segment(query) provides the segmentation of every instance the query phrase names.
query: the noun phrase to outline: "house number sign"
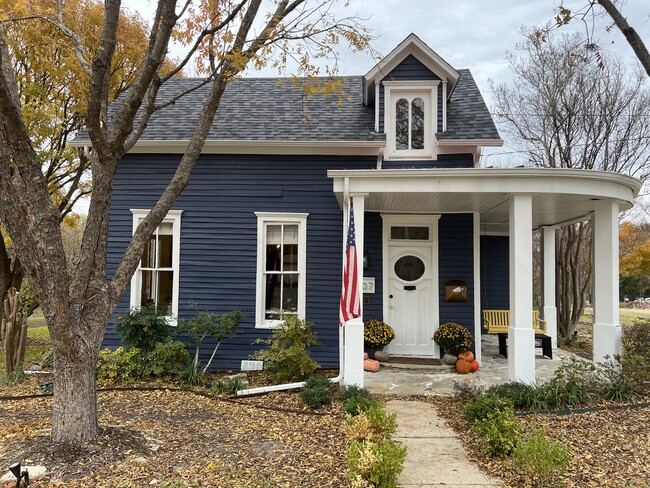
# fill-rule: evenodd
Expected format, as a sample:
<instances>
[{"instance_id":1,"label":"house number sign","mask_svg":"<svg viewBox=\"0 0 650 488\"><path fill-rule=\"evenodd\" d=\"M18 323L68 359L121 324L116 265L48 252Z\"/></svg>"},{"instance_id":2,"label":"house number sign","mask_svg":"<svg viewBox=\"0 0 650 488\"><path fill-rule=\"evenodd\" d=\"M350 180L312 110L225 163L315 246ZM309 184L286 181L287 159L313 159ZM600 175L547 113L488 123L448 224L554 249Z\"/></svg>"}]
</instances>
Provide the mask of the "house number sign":
<instances>
[{"instance_id":1,"label":"house number sign","mask_svg":"<svg viewBox=\"0 0 650 488\"><path fill-rule=\"evenodd\" d=\"M363 280L363 293L375 293L375 278L373 277L364 277Z\"/></svg>"}]
</instances>

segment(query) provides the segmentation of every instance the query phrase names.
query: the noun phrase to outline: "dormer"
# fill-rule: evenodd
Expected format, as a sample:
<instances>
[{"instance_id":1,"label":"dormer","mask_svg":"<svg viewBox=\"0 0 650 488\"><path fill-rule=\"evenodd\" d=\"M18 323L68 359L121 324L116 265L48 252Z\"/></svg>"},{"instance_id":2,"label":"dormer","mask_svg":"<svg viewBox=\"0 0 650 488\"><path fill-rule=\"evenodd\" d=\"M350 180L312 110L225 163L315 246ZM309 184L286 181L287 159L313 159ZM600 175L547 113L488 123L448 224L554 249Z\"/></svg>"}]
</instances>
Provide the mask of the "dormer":
<instances>
[{"instance_id":1,"label":"dormer","mask_svg":"<svg viewBox=\"0 0 650 488\"><path fill-rule=\"evenodd\" d=\"M410 34L406 39L364 76L364 105L375 105L375 131L386 134L386 147L384 157L388 160L428 160L437 159L438 145L436 134L447 131L447 102L460 78L460 73L450 65L414 34Z\"/></svg>"}]
</instances>

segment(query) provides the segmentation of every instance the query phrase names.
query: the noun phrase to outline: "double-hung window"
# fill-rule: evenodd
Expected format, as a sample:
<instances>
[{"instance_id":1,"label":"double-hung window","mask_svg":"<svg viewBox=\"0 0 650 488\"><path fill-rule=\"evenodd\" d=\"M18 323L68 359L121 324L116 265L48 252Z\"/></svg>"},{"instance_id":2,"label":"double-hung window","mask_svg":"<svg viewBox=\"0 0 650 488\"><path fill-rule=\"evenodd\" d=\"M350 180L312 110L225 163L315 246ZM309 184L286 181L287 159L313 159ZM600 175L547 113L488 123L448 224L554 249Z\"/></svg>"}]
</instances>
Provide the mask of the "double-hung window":
<instances>
[{"instance_id":1,"label":"double-hung window","mask_svg":"<svg viewBox=\"0 0 650 488\"><path fill-rule=\"evenodd\" d=\"M169 323L174 325L178 312L179 290L180 235L182 210L170 210L166 216L152 235L146 245L137 269L132 279L131 288L131 308L137 308L149 304L153 304L159 313L169 318ZM133 233L150 210L132 209L133 219Z\"/></svg>"},{"instance_id":2,"label":"double-hung window","mask_svg":"<svg viewBox=\"0 0 650 488\"><path fill-rule=\"evenodd\" d=\"M255 212L258 219L257 233L257 259L256 328L272 327L282 322L282 316L295 315L301 318L305 317L306 287L306 220L308 214L296 213L273 213Z\"/></svg>"}]
</instances>

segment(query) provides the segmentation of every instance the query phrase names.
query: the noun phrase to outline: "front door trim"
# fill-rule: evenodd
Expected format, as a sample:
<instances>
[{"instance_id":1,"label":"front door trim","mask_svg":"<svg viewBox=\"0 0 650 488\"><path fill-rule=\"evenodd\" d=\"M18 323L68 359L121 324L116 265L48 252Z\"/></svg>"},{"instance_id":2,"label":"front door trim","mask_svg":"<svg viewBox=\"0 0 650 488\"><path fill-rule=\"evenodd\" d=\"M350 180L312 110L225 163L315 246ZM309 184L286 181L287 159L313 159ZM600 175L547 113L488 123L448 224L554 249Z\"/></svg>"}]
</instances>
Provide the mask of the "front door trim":
<instances>
[{"instance_id":1,"label":"front door trim","mask_svg":"<svg viewBox=\"0 0 650 488\"><path fill-rule=\"evenodd\" d=\"M384 321L389 315L389 301L388 297L389 291L389 247L393 246L419 248L432 248L431 259L433 290L432 296L433 306L433 317L431 317L433 324L431 337L439 324L439 291L438 226L439 214L415 215L381 213L383 224L382 251L383 259L382 268L383 290L383 313ZM396 240L391 240L391 227L396 225L403 226L429 226L429 240L406 240L402 239ZM441 354L438 346L431 338L433 357L437 358Z\"/></svg>"}]
</instances>

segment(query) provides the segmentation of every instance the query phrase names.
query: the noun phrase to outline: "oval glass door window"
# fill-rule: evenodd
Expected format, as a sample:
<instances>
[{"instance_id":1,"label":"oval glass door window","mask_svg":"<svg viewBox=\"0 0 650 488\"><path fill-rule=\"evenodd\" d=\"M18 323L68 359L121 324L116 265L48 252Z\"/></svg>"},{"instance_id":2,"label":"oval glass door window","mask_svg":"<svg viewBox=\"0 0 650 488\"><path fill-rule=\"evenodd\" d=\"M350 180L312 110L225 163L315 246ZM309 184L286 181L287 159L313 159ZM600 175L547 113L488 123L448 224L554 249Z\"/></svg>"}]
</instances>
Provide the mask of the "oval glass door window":
<instances>
[{"instance_id":1,"label":"oval glass door window","mask_svg":"<svg viewBox=\"0 0 650 488\"><path fill-rule=\"evenodd\" d=\"M415 281L422 277L425 271L425 264L420 258L410 255L401 257L397 260L394 266L394 270L397 277L405 281L410 282Z\"/></svg>"}]
</instances>

